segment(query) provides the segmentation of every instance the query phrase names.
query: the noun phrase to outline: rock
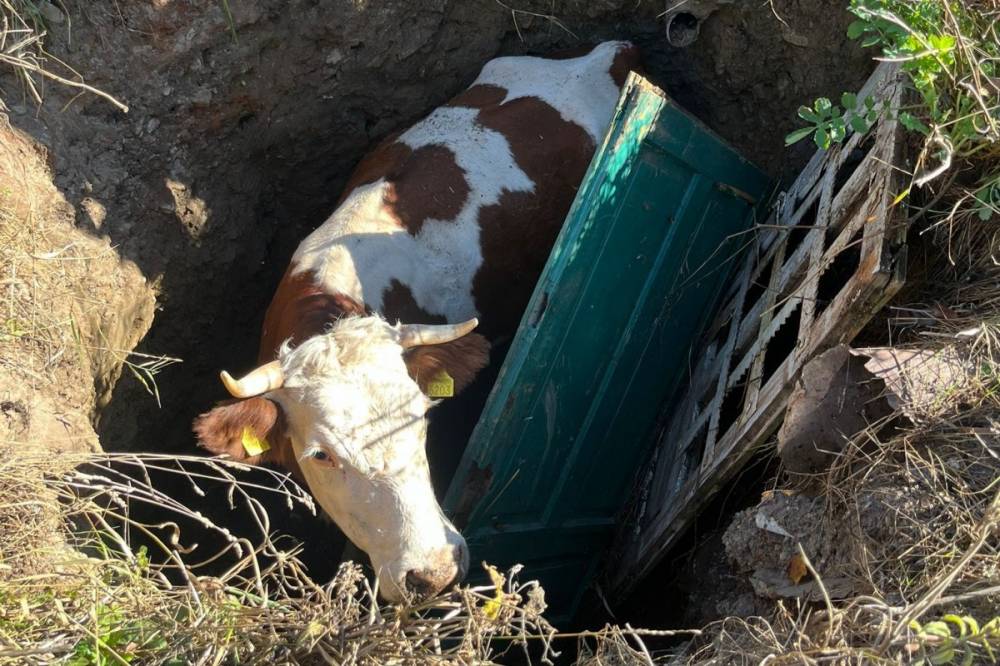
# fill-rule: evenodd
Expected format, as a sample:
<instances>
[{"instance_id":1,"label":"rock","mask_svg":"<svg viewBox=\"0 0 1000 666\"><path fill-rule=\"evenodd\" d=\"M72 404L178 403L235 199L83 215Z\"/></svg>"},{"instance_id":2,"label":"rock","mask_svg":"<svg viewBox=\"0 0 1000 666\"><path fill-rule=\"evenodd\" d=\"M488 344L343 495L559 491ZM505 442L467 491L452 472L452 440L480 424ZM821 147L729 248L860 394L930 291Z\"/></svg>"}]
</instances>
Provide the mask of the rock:
<instances>
[{"instance_id":1,"label":"rock","mask_svg":"<svg viewBox=\"0 0 1000 666\"><path fill-rule=\"evenodd\" d=\"M61 24L65 22L65 16L59 8L47 0L42 0L35 5L39 11L47 22L54 24Z\"/></svg>"},{"instance_id":2,"label":"rock","mask_svg":"<svg viewBox=\"0 0 1000 666\"><path fill-rule=\"evenodd\" d=\"M884 383L875 378L851 352L847 345L839 345L815 357L804 366L790 397L783 422L778 434L777 451L788 470L800 473L815 473L826 469L849 440L867 427L892 413L892 409L883 396Z\"/></svg>"},{"instance_id":3,"label":"rock","mask_svg":"<svg viewBox=\"0 0 1000 666\"><path fill-rule=\"evenodd\" d=\"M324 61L330 65L335 65L343 60L345 56L342 50L338 48L333 48Z\"/></svg>"},{"instance_id":4,"label":"rock","mask_svg":"<svg viewBox=\"0 0 1000 666\"><path fill-rule=\"evenodd\" d=\"M936 416L953 407L971 390L975 388L976 367L967 359L963 357L956 346L947 346L939 350L919 350L896 348L875 348L852 350L853 355L870 357L864 366L867 371L884 382L888 390L887 399L892 408L902 410L911 420L918 422Z\"/></svg>"},{"instance_id":5,"label":"rock","mask_svg":"<svg viewBox=\"0 0 1000 666\"><path fill-rule=\"evenodd\" d=\"M783 25L781 31L782 39L792 45L805 48L810 45L808 38L796 32L789 27Z\"/></svg>"}]
</instances>

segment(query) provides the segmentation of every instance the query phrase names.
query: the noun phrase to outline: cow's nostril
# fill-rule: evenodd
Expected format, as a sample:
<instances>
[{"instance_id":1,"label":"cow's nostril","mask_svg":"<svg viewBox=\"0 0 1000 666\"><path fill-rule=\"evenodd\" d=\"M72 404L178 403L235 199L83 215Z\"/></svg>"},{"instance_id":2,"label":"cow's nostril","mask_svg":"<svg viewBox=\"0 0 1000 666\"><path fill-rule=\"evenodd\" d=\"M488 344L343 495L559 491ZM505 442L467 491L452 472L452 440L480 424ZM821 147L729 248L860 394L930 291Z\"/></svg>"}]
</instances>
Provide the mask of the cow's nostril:
<instances>
[{"instance_id":1,"label":"cow's nostril","mask_svg":"<svg viewBox=\"0 0 1000 666\"><path fill-rule=\"evenodd\" d=\"M468 572L469 558L467 548L464 543L459 545L455 546L454 550L455 554L455 566L456 570L454 578L448 584L445 588L451 588L463 582Z\"/></svg>"},{"instance_id":2,"label":"cow's nostril","mask_svg":"<svg viewBox=\"0 0 1000 666\"><path fill-rule=\"evenodd\" d=\"M417 570L410 570L405 577L405 583L408 591L420 597L427 597L433 595L438 591L436 583L428 573Z\"/></svg>"}]
</instances>

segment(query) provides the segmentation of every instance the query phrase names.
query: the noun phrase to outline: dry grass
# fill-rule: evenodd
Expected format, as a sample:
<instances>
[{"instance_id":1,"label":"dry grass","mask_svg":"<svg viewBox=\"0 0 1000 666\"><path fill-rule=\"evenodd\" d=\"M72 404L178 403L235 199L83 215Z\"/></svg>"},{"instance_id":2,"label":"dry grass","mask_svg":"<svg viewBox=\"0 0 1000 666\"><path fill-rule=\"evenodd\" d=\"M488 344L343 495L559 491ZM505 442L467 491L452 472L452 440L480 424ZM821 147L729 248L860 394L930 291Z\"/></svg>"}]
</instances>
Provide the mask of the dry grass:
<instances>
[{"instance_id":1,"label":"dry grass","mask_svg":"<svg viewBox=\"0 0 1000 666\"><path fill-rule=\"evenodd\" d=\"M910 423L900 413L855 436L825 476L790 478L787 486L802 492L820 492L826 503L824 519L838 526L842 551L853 554L848 568L865 594L844 600L776 605L773 616L744 619L731 617L705 629L707 638L691 649L690 663L887 663L991 663L1000 649L1000 266L992 256L994 225L977 217L950 235L942 226L929 232L922 278L890 311L888 326L892 343L908 349L953 350L972 372L962 391L941 391L942 401L919 423ZM822 582L822 572L812 572L813 579Z\"/></svg>"},{"instance_id":2,"label":"dry grass","mask_svg":"<svg viewBox=\"0 0 1000 666\"><path fill-rule=\"evenodd\" d=\"M269 483L250 483L241 473L243 465L210 459L143 455L32 457L5 450L0 462L0 663L21 664L226 663L341 664L488 663L516 650L529 661L552 662L556 638L576 638L587 647L582 664L651 664L642 636L674 634L605 627L602 631L560 635L544 618L544 593L536 581L518 582L516 569L504 576L494 571L494 585L464 588L410 607L379 607L375 590L355 563L344 563L333 580L322 585L310 579L295 556L297 546L277 539L259 497L262 492L277 493L289 503L312 507L310 496L281 474L271 473ZM235 510L250 513L257 528L254 538L240 538L152 486L151 475L169 473L198 489L221 483ZM207 554L195 547L179 525L192 525L223 538L221 551ZM132 517L137 504L155 505L166 514L153 525ZM219 575L200 575L206 564L229 554L236 562ZM136 547L141 536L147 545Z\"/></svg>"},{"instance_id":3,"label":"dry grass","mask_svg":"<svg viewBox=\"0 0 1000 666\"><path fill-rule=\"evenodd\" d=\"M87 303L87 294L80 289L81 273L87 270L87 262L65 232L65 211L60 211L44 176L36 172L24 158L24 151L29 150L27 143L14 141L10 128L0 128L4 140L0 146L0 275L0 360L25 380L38 383L52 377L52 370L68 353L73 355L75 316L57 303ZM75 313L76 317L97 311L102 304L92 302L87 310Z\"/></svg>"},{"instance_id":4,"label":"dry grass","mask_svg":"<svg viewBox=\"0 0 1000 666\"><path fill-rule=\"evenodd\" d=\"M47 391L54 403L88 412L92 409L94 380L108 382L122 364L142 381L152 395L157 396L155 376L165 366L179 361L168 356L151 356L130 352L152 317L152 294L134 266L124 264L113 246L75 227L76 212L58 191L40 153L32 142L12 129L0 115L0 397Z\"/></svg>"},{"instance_id":5,"label":"dry grass","mask_svg":"<svg viewBox=\"0 0 1000 666\"><path fill-rule=\"evenodd\" d=\"M128 107L110 94L86 84L82 75L69 65L46 51L45 40L47 33L46 18L42 3L34 0L0 0L0 63L10 68L21 82L24 92L37 104L41 104L43 97L44 81L48 80L103 98L123 112L128 112ZM67 32L71 29L68 15L63 14L54 4L49 3L55 11L59 12L67 23ZM0 110L3 110L3 100L0 96Z\"/></svg>"}]
</instances>

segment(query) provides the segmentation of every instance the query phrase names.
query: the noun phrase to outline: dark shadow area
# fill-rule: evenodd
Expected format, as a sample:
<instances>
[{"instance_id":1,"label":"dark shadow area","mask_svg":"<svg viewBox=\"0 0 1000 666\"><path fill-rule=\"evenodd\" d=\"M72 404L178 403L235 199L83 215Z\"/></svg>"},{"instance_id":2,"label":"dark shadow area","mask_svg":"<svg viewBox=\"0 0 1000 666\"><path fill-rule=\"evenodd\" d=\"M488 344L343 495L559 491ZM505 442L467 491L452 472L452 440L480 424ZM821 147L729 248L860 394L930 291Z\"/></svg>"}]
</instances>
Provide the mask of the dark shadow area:
<instances>
[{"instance_id":1,"label":"dark shadow area","mask_svg":"<svg viewBox=\"0 0 1000 666\"><path fill-rule=\"evenodd\" d=\"M769 489L780 463L771 453L753 458L737 477L723 487L705 507L689 529L663 559L626 599L612 605L595 589L588 589L572 626L577 629L600 627L606 622L670 629L697 629L727 614L747 614L753 612L753 593L746 576L732 569L726 558L722 538L734 513L756 505L764 491ZM675 648L687 639L683 637L651 638L645 641L651 651Z\"/></svg>"}]
</instances>

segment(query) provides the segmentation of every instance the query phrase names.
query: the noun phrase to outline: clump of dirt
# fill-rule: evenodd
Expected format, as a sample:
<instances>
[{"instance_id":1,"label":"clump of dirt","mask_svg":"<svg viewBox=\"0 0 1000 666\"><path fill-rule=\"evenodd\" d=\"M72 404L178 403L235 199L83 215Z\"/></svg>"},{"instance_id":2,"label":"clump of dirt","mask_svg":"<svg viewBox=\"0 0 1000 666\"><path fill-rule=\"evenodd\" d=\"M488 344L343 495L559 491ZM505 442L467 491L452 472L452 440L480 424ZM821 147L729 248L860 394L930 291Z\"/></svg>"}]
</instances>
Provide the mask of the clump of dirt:
<instances>
[{"instance_id":1,"label":"clump of dirt","mask_svg":"<svg viewBox=\"0 0 1000 666\"><path fill-rule=\"evenodd\" d=\"M54 185L44 157L32 141L0 120L0 292L0 442L57 453L100 449L92 423L98 411L106 405L130 352L147 332L153 318L153 292L135 265L121 260L108 240L97 238L74 227L74 210Z\"/></svg>"},{"instance_id":2,"label":"clump of dirt","mask_svg":"<svg viewBox=\"0 0 1000 666\"><path fill-rule=\"evenodd\" d=\"M844 532L846 527L841 521L833 520L825 497L769 490L759 504L736 514L723 536L726 556L736 572L750 582L759 597L771 599L818 596L819 591L802 556L802 551L835 599L857 591L851 576L853 558L852 541Z\"/></svg>"}]
</instances>

